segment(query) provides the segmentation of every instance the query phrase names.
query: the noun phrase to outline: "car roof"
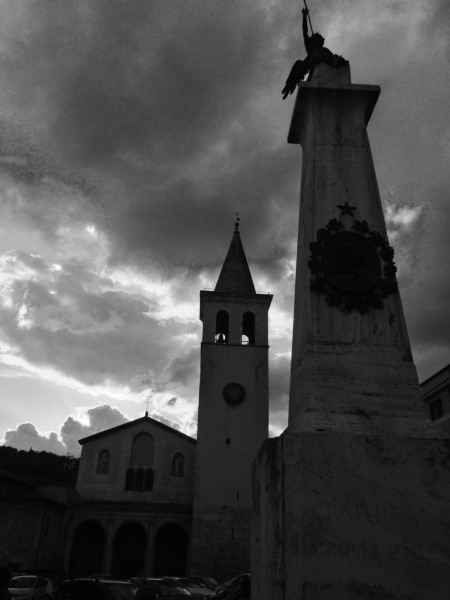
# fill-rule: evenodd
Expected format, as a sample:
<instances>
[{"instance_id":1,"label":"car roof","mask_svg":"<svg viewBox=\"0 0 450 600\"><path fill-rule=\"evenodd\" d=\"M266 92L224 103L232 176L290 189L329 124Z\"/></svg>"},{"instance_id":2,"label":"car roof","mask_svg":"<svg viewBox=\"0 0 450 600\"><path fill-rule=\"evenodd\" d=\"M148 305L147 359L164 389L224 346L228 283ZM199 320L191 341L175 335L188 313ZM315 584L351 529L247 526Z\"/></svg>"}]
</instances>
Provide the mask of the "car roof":
<instances>
[{"instance_id":1,"label":"car roof","mask_svg":"<svg viewBox=\"0 0 450 600\"><path fill-rule=\"evenodd\" d=\"M80 581L85 581L105 583L117 583L133 585L135 586L138 583L133 581L118 578L102 577L76 577L74 578L67 579L62 583L66 583Z\"/></svg>"}]
</instances>

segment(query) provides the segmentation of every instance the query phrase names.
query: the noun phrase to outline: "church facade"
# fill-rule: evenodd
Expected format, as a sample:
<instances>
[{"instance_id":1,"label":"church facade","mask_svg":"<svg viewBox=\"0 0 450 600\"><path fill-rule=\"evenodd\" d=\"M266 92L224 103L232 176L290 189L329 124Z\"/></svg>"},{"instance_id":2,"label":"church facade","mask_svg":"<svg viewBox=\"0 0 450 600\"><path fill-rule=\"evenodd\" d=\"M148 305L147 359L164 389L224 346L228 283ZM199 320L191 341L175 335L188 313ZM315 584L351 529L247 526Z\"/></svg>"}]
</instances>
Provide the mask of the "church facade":
<instances>
[{"instance_id":1,"label":"church facade","mask_svg":"<svg viewBox=\"0 0 450 600\"><path fill-rule=\"evenodd\" d=\"M103 573L124 577L140 575L153 576L193 574L210 575L220 580L250 570L251 464L268 433L268 311L273 296L256 292L236 223L231 243L214 291L202 291L200 295L200 317L203 323L197 440L146 416L80 440L82 449L77 486L79 498L69 509L64 570L72 576Z\"/></svg>"},{"instance_id":2,"label":"church facade","mask_svg":"<svg viewBox=\"0 0 450 600\"><path fill-rule=\"evenodd\" d=\"M117 578L148 574L158 576L170 573L184 573L187 563L192 514L194 465L196 440L152 419L146 413L144 417L80 440L82 451L77 486L79 501L71 507L65 570L72 575L84 575L96 573L113 573Z\"/></svg>"}]
</instances>

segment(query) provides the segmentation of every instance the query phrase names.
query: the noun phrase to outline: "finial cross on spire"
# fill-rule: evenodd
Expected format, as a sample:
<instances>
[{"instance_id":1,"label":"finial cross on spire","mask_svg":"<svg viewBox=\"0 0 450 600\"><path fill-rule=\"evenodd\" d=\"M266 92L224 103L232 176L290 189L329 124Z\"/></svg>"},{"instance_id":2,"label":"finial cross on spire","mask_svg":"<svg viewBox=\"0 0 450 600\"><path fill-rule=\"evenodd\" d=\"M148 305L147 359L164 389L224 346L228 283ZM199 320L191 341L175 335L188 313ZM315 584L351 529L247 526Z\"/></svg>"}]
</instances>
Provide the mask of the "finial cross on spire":
<instances>
[{"instance_id":1,"label":"finial cross on spire","mask_svg":"<svg viewBox=\"0 0 450 600\"><path fill-rule=\"evenodd\" d=\"M234 213L236 214L235 231L238 231L239 229L239 223L240 221L239 212Z\"/></svg>"},{"instance_id":2,"label":"finial cross on spire","mask_svg":"<svg viewBox=\"0 0 450 600\"><path fill-rule=\"evenodd\" d=\"M146 405L146 415L144 416L148 416L148 410L150 401L148 397L147 398L145 402L144 402Z\"/></svg>"}]
</instances>

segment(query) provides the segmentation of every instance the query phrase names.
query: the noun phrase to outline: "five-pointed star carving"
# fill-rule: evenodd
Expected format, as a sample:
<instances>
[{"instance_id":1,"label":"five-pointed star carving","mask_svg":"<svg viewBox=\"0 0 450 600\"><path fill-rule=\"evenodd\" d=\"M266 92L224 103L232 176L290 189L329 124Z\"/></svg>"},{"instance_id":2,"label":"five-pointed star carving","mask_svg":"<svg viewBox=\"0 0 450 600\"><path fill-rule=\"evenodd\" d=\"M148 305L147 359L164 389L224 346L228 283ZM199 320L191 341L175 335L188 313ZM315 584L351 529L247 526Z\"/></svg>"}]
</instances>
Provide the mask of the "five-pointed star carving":
<instances>
[{"instance_id":1,"label":"five-pointed star carving","mask_svg":"<svg viewBox=\"0 0 450 600\"><path fill-rule=\"evenodd\" d=\"M357 207L348 205L348 201L344 201L346 202L342 205L336 205L341 211L341 216L348 214L352 216L354 216L353 213L354 209L355 211Z\"/></svg>"}]
</instances>

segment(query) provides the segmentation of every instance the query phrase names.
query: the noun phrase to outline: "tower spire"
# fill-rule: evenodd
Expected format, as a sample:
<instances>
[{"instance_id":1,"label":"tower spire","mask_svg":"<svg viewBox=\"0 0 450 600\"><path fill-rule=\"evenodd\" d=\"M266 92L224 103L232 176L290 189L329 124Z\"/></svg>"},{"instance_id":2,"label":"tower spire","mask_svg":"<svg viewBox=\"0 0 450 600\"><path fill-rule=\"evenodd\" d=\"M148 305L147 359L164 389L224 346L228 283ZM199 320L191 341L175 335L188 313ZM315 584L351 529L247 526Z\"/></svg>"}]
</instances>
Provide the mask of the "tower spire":
<instances>
[{"instance_id":1,"label":"tower spire","mask_svg":"<svg viewBox=\"0 0 450 600\"><path fill-rule=\"evenodd\" d=\"M235 293L244 294L255 294L256 292L244 250L240 236L239 226L240 222L239 212L236 215L235 228L229 249L224 262L215 288L215 292Z\"/></svg>"}]
</instances>

